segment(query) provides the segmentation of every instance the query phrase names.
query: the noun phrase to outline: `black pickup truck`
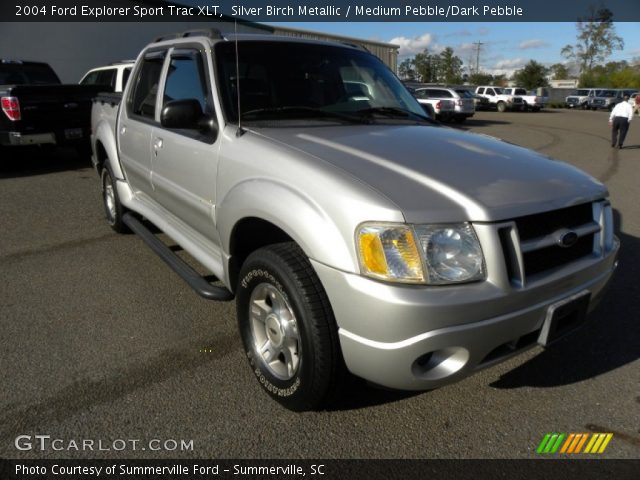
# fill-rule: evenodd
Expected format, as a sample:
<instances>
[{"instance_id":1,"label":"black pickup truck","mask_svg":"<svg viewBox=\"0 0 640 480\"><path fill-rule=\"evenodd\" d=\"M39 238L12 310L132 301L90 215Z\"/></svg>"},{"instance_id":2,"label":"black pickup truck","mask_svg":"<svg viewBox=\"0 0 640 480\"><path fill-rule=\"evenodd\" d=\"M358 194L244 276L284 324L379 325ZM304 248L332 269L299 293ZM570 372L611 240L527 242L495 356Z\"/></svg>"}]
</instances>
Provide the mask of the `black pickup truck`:
<instances>
[{"instance_id":1,"label":"black pickup truck","mask_svg":"<svg viewBox=\"0 0 640 480\"><path fill-rule=\"evenodd\" d=\"M63 85L51 67L45 63L36 62L0 60L0 103L2 111L0 115L0 146L49 145L70 145L84 152L89 148L90 126L90 118L92 99L99 92L104 90L103 86L87 85Z\"/></svg>"}]
</instances>

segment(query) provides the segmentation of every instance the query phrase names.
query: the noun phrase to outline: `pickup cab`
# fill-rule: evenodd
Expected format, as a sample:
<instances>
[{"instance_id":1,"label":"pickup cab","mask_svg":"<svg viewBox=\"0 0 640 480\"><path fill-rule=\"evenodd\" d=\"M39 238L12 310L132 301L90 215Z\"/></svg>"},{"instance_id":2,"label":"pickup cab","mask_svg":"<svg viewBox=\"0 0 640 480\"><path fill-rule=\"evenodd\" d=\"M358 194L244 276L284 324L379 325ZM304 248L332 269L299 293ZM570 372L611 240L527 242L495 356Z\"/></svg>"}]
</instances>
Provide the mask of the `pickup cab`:
<instances>
[{"instance_id":1,"label":"pickup cab","mask_svg":"<svg viewBox=\"0 0 640 480\"><path fill-rule=\"evenodd\" d=\"M509 87L503 89L503 93L509 95L515 96L519 96L523 101L523 110L530 110L534 112L538 112L547 105L548 101L548 97L537 95L533 92L529 93L523 88L519 88Z\"/></svg>"},{"instance_id":2,"label":"pickup cab","mask_svg":"<svg viewBox=\"0 0 640 480\"><path fill-rule=\"evenodd\" d=\"M490 137L447 128L429 119L413 96L375 55L352 45L275 36L223 35L213 31L180 34L155 40L141 52L123 94L97 96L92 109L93 163L100 176L106 220L116 232L132 230L202 297L217 301L235 300L238 325L250 375L269 396L291 410L321 409L335 401L351 374L387 388L423 391L452 383L538 344L545 347L581 325L600 299L617 264L618 240L614 235L613 214L606 187L574 167L529 150ZM203 266L197 272L167 245L167 237Z\"/></svg>"},{"instance_id":3,"label":"pickup cab","mask_svg":"<svg viewBox=\"0 0 640 480\"><path fill-rule=\"evenodd\" d=\"M489 106L495 109L499 112L503 112L507 110L519 111L524 108L524 104L523 99L519 96L506 93L504 88L495 86L478 86L475 91L476 94L485 97L489 102Z\"/></svg>"},{"instance_id":4,"label":"pickup cab","mask_svg":"<svg viewBox=\"0 0 640 480\"><path fill-rule=\"evenodd\" d=\"M79 84L84 85L100 85L106 92L122 92L127 82L134 64L133 60L124 60L124 61L112 63L106 66L98 67L89 70L81 79Z\"/></svg>"},{"instance_id":5,"label":"pickup cab","mask_svg":"<svg viewBox=\"0 0 640 480\"><path fill-rule=\"evenodd\" d=\"M74 147L83 153L89 148L90 124L92 98L103 88L95 86L71 85L63 85L51 67L45 63L35 62L1 60L0 65L0 103L2 111L0 115L0 146L12 147L30 145L65 145Z\"/></svg>"}]
</instances>

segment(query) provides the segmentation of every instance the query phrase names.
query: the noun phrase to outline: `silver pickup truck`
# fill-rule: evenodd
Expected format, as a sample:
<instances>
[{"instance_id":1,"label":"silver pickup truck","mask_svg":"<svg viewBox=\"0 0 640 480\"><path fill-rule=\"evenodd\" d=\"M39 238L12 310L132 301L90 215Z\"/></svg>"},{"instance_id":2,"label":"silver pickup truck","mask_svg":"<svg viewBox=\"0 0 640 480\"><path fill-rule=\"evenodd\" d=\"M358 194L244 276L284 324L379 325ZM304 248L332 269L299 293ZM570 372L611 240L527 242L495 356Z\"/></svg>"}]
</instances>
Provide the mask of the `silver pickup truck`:
<instances>
[{"instance_id":1,"label":"silver pickup truck","mask_svg":"<svg viewBox=\"0 0 640 480\"><path fill-rule=\"evenodd\" d=\"M605 186L572 166L497 139L443 127L426 117L420 105L388 68L369 52L351 45L268 36L184 33L152 42L140 54L122 97L107 95L96 98L92 113L93 162L101 178L107 220L115 231L133 230L202 296L215 300L236 300L239 328L250 369L267 394L291 410L324 409L338 394L349 372L378 385L396 389L427 390L453 382L538 344L545 346L582 324L601 297L616 265L619 243L614 234L612 209ZM220 281L199 275L154 235L160 229Z\"/></svg>"}]
</instances>

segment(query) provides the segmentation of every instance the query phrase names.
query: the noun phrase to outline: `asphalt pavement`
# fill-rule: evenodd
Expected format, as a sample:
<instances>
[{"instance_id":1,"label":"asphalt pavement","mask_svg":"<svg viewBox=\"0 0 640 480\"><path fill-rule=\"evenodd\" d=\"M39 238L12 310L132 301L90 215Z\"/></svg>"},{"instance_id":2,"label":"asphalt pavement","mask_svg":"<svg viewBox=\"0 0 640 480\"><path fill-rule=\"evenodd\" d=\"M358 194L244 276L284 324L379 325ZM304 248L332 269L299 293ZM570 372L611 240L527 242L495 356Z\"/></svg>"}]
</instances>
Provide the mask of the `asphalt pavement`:
<instances>
[{"instance_id":1,"label":"asphalt pavement","mask_svg":"<svg viewBox=\"0 0 640 480\"><path fill-rule=\"evenodd\" d=\"M536 458L535 449L547 432L611 432L615 435L602 458L640 458L640 247L640 118L632 122L625 149L611 150L606 112L551 110L535 113L481 112L458 128L495 136L574 164L607 184L616 213L617 228L623 245L619 267L609 292L586 327L545 351L541 347L450 386L424 393L390 392L355 383L344 394L344 401L331 411L293 414L270 400L261 390L245 360L237 329L234 303L215 303L199 298L134 235L115 235L104 221L98 178L87 160L72 152L0 151L0 455L5 458ZM86 440L94 441L93 449L70 446ZM35 435L49 435L50 439L36 440Z\"/></svg>"}]
</instances>

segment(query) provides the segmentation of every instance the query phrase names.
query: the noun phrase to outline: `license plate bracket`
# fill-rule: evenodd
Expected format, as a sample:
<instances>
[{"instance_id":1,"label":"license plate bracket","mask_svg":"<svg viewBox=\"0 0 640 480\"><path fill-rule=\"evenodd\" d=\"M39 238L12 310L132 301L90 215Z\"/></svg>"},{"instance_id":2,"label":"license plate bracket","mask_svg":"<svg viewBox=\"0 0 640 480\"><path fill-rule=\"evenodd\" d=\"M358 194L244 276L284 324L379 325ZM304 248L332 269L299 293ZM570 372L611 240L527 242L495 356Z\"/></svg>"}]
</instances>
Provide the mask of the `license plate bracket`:
<instances>
[{"instance_id":1,"label":"license plate bracket","mask_svg":"<svg viewBox=\"0 0 640 480\"><path fill-rule=\"evenodd\" d=\"M584 290L570 297L564 299L549 306L545 320L538 339L538 343L543 346L547 346L571 331L582 325L586 320L587 312L591 294L588 290Z\"/></svg>"}]
</instances>

